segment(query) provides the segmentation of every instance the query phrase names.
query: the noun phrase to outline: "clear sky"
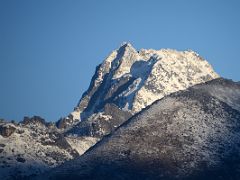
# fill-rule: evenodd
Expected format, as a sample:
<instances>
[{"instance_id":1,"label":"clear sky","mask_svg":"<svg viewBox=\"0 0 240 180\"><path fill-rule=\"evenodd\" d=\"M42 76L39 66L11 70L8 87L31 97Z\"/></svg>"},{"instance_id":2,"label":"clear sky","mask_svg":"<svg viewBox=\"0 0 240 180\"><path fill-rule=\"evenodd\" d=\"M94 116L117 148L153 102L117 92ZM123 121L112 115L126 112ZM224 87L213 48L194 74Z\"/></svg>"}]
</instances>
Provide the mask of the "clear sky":
<instances>
[{"instance_id":1,"label":"clear sky","mask_svg":"<svg viewBox=\"0 0 240 180\"><path fill-rule=\"evenodd\" d=\"M88 87L96 66L114 49L118 48L122 42L127 41L132 43L135 48L152 48L156 49L165 48L171 48L179 50L193 49L210 62L218 73L224 77L238 81L240 80L240 1L234 0L135 0L8 0L0 0L0 118L22 120L23 116L39 115L50 121L56 120L68 114L78 102L82 94Z\"/></svg>"}]
</instances>

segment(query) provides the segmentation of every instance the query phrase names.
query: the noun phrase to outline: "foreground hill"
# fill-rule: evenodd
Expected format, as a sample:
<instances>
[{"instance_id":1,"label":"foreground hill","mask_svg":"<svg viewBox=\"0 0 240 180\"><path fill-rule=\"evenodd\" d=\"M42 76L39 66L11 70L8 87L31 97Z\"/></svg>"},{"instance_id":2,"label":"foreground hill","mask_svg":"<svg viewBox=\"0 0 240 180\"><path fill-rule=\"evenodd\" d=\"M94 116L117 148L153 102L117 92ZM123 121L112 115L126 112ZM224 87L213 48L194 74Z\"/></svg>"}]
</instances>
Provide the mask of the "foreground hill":
<instances>
[{"instance_id":1,"label":"foreground hill","mask_svg":"<svg viewBox=\"0 0 240 180\"><path fill-rule=\"evenodd\" d=\"M82 156L66 163L39 177L39 179L133 179L235 179L240 179L240 114L239 110L240 98L240 84L221 78L174 93L157 101L131 118L110 135L106 137L89 150Z\"/></svg>"}]
</instances>

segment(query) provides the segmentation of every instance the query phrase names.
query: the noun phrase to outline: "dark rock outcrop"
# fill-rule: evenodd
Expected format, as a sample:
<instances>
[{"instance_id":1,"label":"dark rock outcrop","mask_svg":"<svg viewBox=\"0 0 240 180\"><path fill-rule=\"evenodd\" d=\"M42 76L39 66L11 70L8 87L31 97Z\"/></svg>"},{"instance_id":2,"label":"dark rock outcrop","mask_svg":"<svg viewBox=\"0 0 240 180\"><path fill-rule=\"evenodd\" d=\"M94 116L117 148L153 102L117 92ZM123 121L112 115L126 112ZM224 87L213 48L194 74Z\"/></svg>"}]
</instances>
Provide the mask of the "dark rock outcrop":
<instances>
[{"instance_id":1,"label":"dark rock outcrop","mask_svg":"<svg viewBox=\"0 0 240 180\"><path fill-rule=\"evenodd\" d=\"M16 130L17 129L13 126L9 125L0 125L0 135L2 135L4 137L8 137L12 135Z\"/></svg>"},{"instance_id":2,"label":"dark rock outcrop","mask_svg":"<svg viewBox=\"0 0 240 180\"><path fill-rule=\"evenodd\" d=\"M104 107L103 113L99 113L94 116L90 117L87 121L83 121L81 122L65 133L67 135L72 134L76 134L79 136L87 136L101 138L106 135L109 134L129 118L133 115L129 112L123 111L113 104L106 104Z\"/></svg>"},{"instance_id":3,"label":"dark rock outcrop","mask_svg":"<svg viewBox=\"0 0 240 180\"><path fill-rule=\"evenodd\" d=\"M27 161L22 157L17 157L16 159L18 162L25 163Z\"/></svg>"},{"instance_id":4,"label":"dark rock outcrop","mask_svg":"<svg viewBox=\"0 0 240 180\"><path fill-rule=\"evenodd\" d=\"M34 116L30 118L30 117L25 116L22 122L21 123L25 125L33 124L37 124L46 125L46 123L45 119L41 118L43 117L38 116Z\"/></svg>"}]
</instances>

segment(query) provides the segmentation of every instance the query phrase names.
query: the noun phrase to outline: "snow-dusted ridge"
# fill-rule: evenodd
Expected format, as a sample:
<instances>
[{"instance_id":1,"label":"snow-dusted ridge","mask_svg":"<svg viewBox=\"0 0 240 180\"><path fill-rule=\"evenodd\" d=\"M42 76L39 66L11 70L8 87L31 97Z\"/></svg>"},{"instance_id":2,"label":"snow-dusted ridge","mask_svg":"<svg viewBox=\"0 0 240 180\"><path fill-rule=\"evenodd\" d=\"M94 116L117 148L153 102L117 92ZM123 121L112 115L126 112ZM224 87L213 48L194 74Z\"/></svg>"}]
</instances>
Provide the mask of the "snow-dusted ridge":
<instances>
[{"instance_id":1,"label":"snow-dusted ridge","mask_svg":"<svg viewBox=\"0 0 240 180\"><path fill-rule=\"evenodd\" d=\"M54 124L47 123L39 117L36 116L32 118L27 118L22 122L16 124L4 121L0 122L0 180L9 179L24 179L28 177L36 175L59 165L66 161L78 156L78 152L70 145L61 133L57 129Z\"/></svg>"}]
</instances>

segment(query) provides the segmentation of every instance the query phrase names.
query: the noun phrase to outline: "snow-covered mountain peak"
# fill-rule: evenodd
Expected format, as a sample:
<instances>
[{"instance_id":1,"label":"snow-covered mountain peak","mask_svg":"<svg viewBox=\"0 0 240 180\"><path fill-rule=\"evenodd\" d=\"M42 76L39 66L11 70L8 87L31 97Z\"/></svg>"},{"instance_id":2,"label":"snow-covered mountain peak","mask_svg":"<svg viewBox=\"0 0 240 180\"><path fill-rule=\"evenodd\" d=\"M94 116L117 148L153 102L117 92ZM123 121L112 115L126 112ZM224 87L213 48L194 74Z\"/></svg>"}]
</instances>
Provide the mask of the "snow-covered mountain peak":
<instances>
[{"instance_id":1,"label":"snow-covered mountain peak","mask_svg":"<svg viewBox=\"0 0 240 180\"><path fill-rule=\"evenodd\" d=\"M158 50L150 49L142 49L138 51L129 43L124 43L117 49L111 52L109 56L97 67L88 90L83 95L77 107L78 111L77 113L74 112L75 123L79 122L80 118L78 115L85 119L95 113L101 112L106 104L111 103L115 104L120 109L134 114L138 112L155 101L171 93L182 90L194 85L214 79L219 77L217 73L212 68L210 64L195 52L191 50L183 51L179 51L171 49L162 49Z\"/></svg>"}]
</instances>

